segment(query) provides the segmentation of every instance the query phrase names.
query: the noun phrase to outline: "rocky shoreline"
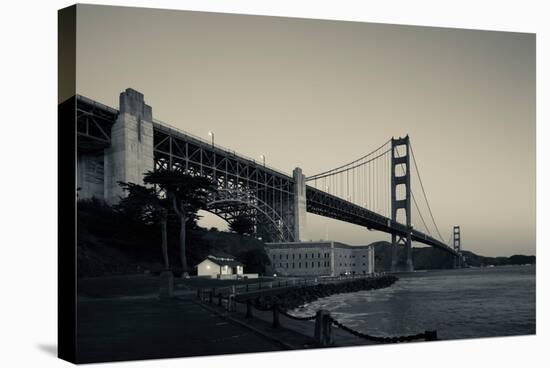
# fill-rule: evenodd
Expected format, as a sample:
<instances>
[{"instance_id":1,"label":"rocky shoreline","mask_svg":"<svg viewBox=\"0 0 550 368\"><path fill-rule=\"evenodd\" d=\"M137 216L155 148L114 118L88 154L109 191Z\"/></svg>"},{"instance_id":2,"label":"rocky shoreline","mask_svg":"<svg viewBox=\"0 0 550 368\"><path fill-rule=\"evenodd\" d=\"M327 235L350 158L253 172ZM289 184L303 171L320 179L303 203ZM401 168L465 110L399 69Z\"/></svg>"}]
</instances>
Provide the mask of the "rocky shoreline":
<instances>
[{"instance_id":1,"label":"rocky shoreline","mask_svg":"<svg viewBox=\"0 0 550 368\"><path fill-rule=\"evenodd\" d=\"M275 304L280 308L286 310L291 310L321 298L336 294L355 292L365 290L371 290L389 287L399 279L395 276L389 275L374 278L366 278L327 284L320 284L296 288L275 296L264 296L259 299L258 303L261 308L269 308Z\"/></svg>"}]
</instances>

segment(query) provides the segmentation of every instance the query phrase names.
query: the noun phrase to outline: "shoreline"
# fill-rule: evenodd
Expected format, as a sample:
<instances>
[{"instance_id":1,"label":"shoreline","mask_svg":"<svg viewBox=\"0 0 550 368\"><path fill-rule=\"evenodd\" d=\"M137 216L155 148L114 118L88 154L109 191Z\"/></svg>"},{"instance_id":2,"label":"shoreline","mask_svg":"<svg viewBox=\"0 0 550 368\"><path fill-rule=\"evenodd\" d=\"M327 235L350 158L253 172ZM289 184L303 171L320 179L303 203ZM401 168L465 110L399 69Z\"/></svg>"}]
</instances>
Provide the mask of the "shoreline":
<instances>
[{"instance_id":1,"label":"shoreline","mask_svg":"<svg viewBox=\"0 0 550 368\"><path fill-rule=\"evenodd\" d=\"M400 279L393 275L386 275L375 278L353 280L336 283L320 284L309 286L305 286L290 290L275 296L263 296L259 298L258 303L261 308L268 308L275 304L279 307L287 311L295 309L319 299L333 295L345 293L350 293L367 290L374 290L389 287Z\"/></svg>"}]
</instances>

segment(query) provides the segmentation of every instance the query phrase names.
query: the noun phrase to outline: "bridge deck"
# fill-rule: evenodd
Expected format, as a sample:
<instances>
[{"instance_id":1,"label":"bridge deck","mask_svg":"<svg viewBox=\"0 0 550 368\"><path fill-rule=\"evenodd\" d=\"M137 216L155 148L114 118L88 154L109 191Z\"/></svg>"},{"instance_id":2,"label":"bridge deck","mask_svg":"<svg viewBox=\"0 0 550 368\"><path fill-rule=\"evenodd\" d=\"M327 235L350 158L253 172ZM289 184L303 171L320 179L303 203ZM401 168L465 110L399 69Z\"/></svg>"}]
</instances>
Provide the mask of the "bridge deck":
<instances>
[{"instance_id":1,"label":"bridge deck","mask_svg":"<svg viewBox=\"0 0 550 368\"><path fill-rule=\"evenodd\" d=\"M294 178L280 171L261 164L252 159L207 141L155 119L153 126L156 137L155 154L161 160L178 160L188 167L193 167L216 179L224 180L223 186L227 187L228 183L236 188L242 187L243 183L257 192L270 206L273 213L280 217L291 212L290 204L293 194ZM386 217L338 197L309 186L306 186L306 210L311 213L363 226L371 229L405 236L408 231L407 227ZM105 105L83 96L77 95L77 130L79 151L101 150L110 144L110 131L118 116L118 110ZM442 242L417 230L412 230L412 240L441 249L457 256L456 251ZM186 146L179 155L170 148L170 152L163 149L162 139L166 136L184 142ZM194 152L189 152L190 147Z\"/></svg>"}]
</instances>

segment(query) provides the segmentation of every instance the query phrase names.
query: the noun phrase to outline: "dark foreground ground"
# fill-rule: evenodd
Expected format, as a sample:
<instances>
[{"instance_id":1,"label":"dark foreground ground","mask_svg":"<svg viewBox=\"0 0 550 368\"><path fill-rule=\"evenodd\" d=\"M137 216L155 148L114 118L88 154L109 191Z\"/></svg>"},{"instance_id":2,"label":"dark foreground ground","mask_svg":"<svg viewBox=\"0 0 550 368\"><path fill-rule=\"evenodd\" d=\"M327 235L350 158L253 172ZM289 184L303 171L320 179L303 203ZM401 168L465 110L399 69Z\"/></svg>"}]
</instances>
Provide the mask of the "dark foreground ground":
<instances>
[{"instance_id":1,"label":"dark foreground ground","mask_svg":"<svg viewBox=\"0 0 550 368\"><path fill-rule=\"evenodd\" d=\"M225 319L192 302L190 298L168 300L148 299L121 299L87 300L78 304L78 362L83 363L125 360L242 353L280 350L284 348L273 341L260 337L248 329L229 322Z\"/></svg>"},{"instance_id":2,"label":"dark foreground ground","mask_svg":"<svg viewBox=\"0 0 550 368\"><path fill-rule=\"evenodd\" d=\"M294 349L313 348L314 321L298 321L280 315L280 328L272 328L272 312L262 312L254 309L254 318L245 318L245 305L238 303L236 312L228 312L214 300L212 304L197 302L195 287L212 286L221 287L220 280L210 280L216 285L203 285L209 281L175 279L175 299L158 299L159 277L151 275L129 275L94 278L79 281L77 348L77 362L82 363L227 354L277 351ZM371 344L335 327L333 328L334 346L349 346Z\"/></svg>"},{"instance_id":3,"label":"dark foreground ground","mask_svg":"<svg viewBox=\"0 0 550 368\"><path fill-rule=\"evenodd\" d=\"M289 339L299 344L309 341L309 338L283 330L275 331L279 338L270 338L273 333L266 322L262 327L267 332L262 332L246 323L240 323L224 317L216 308L203 307L194 301L196 287L213 286L227 286L227 281L211 280L175 279L177 299L158 299L159 281L158 276L148 275L129 275L125 276L99 277L79 280L78 293L77 357L80 363L179 357L277 351L288 349L288 345L280 342Z\"/></svg>"}]
</instances>

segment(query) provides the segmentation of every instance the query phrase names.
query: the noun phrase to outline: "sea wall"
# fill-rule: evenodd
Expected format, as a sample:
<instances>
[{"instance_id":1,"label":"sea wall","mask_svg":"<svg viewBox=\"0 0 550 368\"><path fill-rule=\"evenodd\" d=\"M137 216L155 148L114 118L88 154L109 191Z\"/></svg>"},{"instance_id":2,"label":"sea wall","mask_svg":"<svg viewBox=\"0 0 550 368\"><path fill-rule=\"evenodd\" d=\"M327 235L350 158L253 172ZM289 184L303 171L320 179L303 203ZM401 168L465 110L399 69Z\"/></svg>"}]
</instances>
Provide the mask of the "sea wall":
<instances>
[{"instance_id":1,"label":"sea wall","mask_svg":"<svg viewBox=\"0 0 550 368\"><path fill-rule=\"evenodd\" d=\"M265 296L260 298L258 302L263 308L267 308L276 303L281 309L290 310L315 300L335 294L346 293L384 288L391 286L399 279L395 276L389 275L372 278L366 278L327 284L320 284L300 287L289 290L281 294L274 296Z\"/></svg>"}]
</instances>

